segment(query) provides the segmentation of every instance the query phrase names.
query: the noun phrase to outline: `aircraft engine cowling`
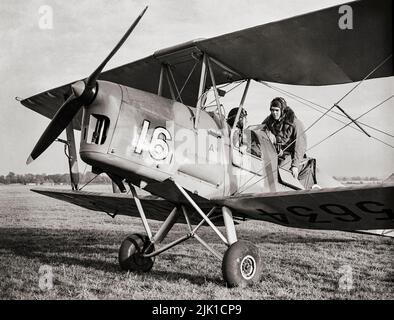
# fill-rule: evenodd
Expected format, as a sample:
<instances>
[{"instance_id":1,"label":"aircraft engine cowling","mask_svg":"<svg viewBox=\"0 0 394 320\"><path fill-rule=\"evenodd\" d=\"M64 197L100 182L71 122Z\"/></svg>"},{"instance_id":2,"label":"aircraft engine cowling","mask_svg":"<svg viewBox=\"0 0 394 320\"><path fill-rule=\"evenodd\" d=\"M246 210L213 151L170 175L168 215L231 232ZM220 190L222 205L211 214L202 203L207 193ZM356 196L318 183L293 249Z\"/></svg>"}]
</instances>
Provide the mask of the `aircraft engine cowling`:
<instances>
[{"instance_id":1,"label":"aircraft engine cowling","mask_svg":"<svg viewBox=\"0 0 394 320\"><path fill-rule=\"evenodd\" d=\"M83 117L81 131L80 155L82 160L95 167L96 161L95 154L108 154L110 142L116 125L116 122L122 102L122 91L120 86L113 83L102 81L98 81L99 90L96 98L92 104L83 108Z\"/></svg>"}]
</instances>

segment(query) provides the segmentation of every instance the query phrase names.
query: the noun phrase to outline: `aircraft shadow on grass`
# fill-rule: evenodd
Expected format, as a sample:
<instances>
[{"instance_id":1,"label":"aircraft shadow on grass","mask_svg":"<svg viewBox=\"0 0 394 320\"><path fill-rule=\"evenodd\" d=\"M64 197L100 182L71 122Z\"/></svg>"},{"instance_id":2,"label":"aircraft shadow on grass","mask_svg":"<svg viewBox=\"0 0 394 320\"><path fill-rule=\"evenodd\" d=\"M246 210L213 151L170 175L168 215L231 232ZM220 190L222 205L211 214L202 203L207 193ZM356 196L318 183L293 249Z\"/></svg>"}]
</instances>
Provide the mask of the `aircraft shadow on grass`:
<instances>
[{"instance_id":1,"label":"aircraft shadow on grass","mask_svg":"<svg viewBox=\"0 0 394 320\"><path fill-rule=\"evenodd\" d=\"M117 242L124 236L122 232L113 232L93 230L65 230L42 228L35 229L17 228L0 228L0 233L2 237L0 244L0 250L28 259L37 260L42 265L59 266L63 265L67 267L80 266L84 268L120 274L121 270L115 260L117 256ZM273 233L262 235L257 231L251 231L248 235L247 240L256 242L256 237L264 244L304 244L329 243L338 244L359 241L354 239L345 238L333 239L327 239L310 236L304 237L293 234L277 234ZM192 274L185 272L158 270L153 269L150 275L158 280L163 279L172 282L178 282L181 273L183 278L194 284L201 285L207 282L218 284L223 283L220 277ZM193 254L170 252L160 257L162 262L168 261L173 263L177 260L193 259ZM221 244L218 238L215 243ZM212 262L217 261L212 258ZM215 238L210 241L214 242Z\"/></svg>"}]
</instances>

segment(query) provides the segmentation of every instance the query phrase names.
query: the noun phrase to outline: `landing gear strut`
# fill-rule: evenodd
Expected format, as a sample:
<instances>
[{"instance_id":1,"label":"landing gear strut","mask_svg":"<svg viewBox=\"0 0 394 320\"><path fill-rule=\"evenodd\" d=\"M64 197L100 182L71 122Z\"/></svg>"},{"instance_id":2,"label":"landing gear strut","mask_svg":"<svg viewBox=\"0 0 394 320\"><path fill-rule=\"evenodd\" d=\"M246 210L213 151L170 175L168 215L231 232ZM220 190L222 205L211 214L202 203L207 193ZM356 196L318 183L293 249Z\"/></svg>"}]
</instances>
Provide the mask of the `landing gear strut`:
<instances>
[{"instance_id":1,"label":"landing gear strut","mask_svg":"<svg viewBox=\"0 0 394 320\"><path fill-rule=\"evenodd\" d=\"M119 251L119 264L123 270L148 272L152 268L154 261L154 257L167 250L191 238L193 238L200 242L205 248L221 261L223 277L228 287L243 287L255 284L259 282L261 275L261 257L258 248L250 242L237 239L233 217L230 209L226 207L222 207L222 214L226 232L225 236L211 221L219 216L214 215L217 207L213 207L206 215L202 210L183 188L175 180L174 183L189 202L199 214L202 219L196 226L192 226L190 217L185 206L183 205L174 208L155 235L152 234L146 216L142 207L142 203L139 199L134 186L130 185L134 200L148 236L144 236L137 234L133 234L125 239L122 244ZM228 247L224 256L203 240L196 233L204 223L208 224L219 237ZM163 241L171 229L178 219L182 211L189 230L187 234L160 248L155 250L154 245Z\"/></svg>"}]
</instances>

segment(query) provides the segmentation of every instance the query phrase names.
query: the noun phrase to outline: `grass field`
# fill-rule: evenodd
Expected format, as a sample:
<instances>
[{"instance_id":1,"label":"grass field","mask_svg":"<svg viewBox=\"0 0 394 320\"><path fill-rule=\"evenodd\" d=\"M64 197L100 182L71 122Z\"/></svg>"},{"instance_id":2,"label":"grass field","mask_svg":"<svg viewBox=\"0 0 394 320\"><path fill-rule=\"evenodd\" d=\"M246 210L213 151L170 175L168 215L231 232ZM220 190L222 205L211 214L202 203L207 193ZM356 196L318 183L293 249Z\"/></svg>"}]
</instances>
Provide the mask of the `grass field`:
<instances>
[{"instance_id":1,"label":"grass field","mask_svg":"<svg viewBox=\"0 0 394 320\"><path fill-rule=\"evenodd\" d=\"M33 193L26 186L0 186L0 299L182 299L207 300L224 299L232 300L253 299L394 299L394 239L375 236L340 232L312 231L286 228L266 223L250 221L237 226L238 238L255 242L261 251L264 261L262 280L257 286L244 289L227 289L222 278L220 261L209 253L196 240L190 240L160 255L150 273L144 274L127 273L120 271L117 260L118 249L123 239L131 233L144 231L139 219L124 217L109 218L106 214L90 211ZM223 253L226 248L209 228L203 228L198 234ZM171 241L184 234L186 226L176 225L166 241ZM52 270L53 287L42 285L45 270ZM152 229L157 230L159 223L152 221Z\"/></svg>"}]
</instances>

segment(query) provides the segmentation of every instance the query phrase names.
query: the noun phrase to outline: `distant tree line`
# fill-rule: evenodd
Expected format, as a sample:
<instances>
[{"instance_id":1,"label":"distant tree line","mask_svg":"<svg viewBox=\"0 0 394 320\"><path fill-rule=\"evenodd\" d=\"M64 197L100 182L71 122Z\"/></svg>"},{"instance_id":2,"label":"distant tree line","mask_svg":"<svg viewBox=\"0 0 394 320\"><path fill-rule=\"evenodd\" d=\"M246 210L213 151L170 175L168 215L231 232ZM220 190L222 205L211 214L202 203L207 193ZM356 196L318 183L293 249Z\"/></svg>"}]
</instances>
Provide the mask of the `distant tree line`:
<instances>
[{"instance_id":1,"label":"distant tree line","mask_svg":"<svg viewBox=\"0 0 394 320\"><path fill-rule=\"evenodd\" d=\"M14 172L10 172L6 175L0 175L0 184L35 184L39 185L44 184L70 184L70 178L69 174L32 174L31 173L25 174L15 174ZM99 184L111 184L111 179L107 175L103 174L97 176L90 172L83 174L79 173L80 180L80 184L86 183L96 177L92 183Z\"/></svg>"},{"instance_id":2,"label":"distant tree line","mask_svg":"<svg viewBox=\"0 0 394 320\"><path fill-rule=\"evenodd\" d=\"M379 181L382 179L378 179L377 177L363 177L359 176L347 177L338 177L334 176L335 179L339 181L369 181L373 182L375 181Z\"/></svg>"},{"instance_id":3,"label":"distant tree line","mask_svg":"<svg viewBox=\"0 0 394 320\"><path fill-rule=\"evenodd\" d=\"M32 173L24 174L15 174L14 172L10 172L6 175L0 175L0 184L38 184L36 185L45 184L70 184L70 178L69 174L30 174ZM110 184L111 180L106 174L102 174L96 177L96 174L89 172L84 174L80 173L80 184L84 184L95 178L91 183L98 184ZM373 177L363 177L359 176L349 177L341 177L343 176L336 177L334 176L335 179L339 181L369 181L371 182L380 181L380 179Z\"/></svg>"}]
</instances>

